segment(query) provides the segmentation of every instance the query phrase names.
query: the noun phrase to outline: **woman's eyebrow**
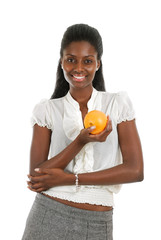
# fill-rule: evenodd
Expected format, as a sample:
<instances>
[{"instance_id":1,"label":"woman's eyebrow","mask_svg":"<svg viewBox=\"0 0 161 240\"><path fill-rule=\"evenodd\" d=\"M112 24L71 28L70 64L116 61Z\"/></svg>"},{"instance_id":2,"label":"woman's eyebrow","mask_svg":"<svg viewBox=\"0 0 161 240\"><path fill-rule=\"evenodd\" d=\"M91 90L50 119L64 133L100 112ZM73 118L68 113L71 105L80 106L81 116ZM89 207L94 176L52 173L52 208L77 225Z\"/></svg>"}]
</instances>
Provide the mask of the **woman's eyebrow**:
<instances>
[{"instance_id":1,"label":"woman's eyebrow","mask_svg":"<svg viewBox=\"0 0 161 240\"><path fill-rule=\"evenodd\" d=\"M66 54L67 57L68 55L71 56L75 57L75 55L71 54Z\"/></svg>"},{"instance_id":2,"label":"woman's eyebrow","mask_svg":"<svg viewBox=\"0 0 161 240\"><path fill-rule=\"evenodd\" d=\"M75 55L71 54L66 54L66 56L68 56L77 57ZM83 56L86 58L87 57L96 57L93 55L92 55Z\"/></svg>"},{"instance_id":3,"label":"woman's eyebrow","mask_svg":"<svg viewBox=\"0 0 161 240\"><path fill-rule=\"evenodd\" d=\"M93 55L86 55L88 56L84 56L87 57L96 57Z\"/></svg>"}]
</instances>

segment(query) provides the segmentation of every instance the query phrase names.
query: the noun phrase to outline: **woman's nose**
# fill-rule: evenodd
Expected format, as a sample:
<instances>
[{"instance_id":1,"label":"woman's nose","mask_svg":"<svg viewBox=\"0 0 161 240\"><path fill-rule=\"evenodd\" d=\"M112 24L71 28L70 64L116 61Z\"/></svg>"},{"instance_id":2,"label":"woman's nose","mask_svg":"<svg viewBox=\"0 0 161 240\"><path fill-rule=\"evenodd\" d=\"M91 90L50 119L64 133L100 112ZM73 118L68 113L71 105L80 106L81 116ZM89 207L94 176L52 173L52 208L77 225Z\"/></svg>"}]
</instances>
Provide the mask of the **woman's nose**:
<instances>
[{"instance_id":1,"label":"woman's nose","mask_svg":"<svg viewBox=\"0 0 161 240\"><path fill-rule=\"evenodd\" d=\"M77 64L75 66L75 71L80 72L82 72L84 70L84 66L83 66L82 62L77 62Z\"/></svg>"}]
</instances>

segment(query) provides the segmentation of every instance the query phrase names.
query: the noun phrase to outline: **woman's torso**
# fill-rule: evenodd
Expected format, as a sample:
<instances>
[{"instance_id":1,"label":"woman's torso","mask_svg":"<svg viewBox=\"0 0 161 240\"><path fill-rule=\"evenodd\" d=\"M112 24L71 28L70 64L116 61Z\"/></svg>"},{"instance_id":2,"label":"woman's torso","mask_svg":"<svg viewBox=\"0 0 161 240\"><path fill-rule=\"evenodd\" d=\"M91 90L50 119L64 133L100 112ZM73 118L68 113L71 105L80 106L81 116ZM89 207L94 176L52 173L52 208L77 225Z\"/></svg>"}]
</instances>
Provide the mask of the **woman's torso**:
<instances>
[{"instance_id":1,"label":"woman's torso","mask_svg":"<svg viewBox=\"0 0 161 240\"><path fill-rule=\"evenodd\" d=\"M110 206L95 205L87 203L79 203L73 202L66 200L58 198L57 198L47 195L44 193L44 195L54 200L69 206L85 210L96 211L108 211L112 210L112 207ZM88 111L87 105L86 103L83 107L81 104L80 109L82 116L82 121L84 121L84 118Z\"/></svg>"},{"instance_id":2,"label":"woman's torso","mask_svg":"<svg viewBox=\"0 0 161 240\"><path fill-rule=\"evenodd\" d=\"M113 94L102 92L96 92L96 89L87 105L89 111L96 109L97 110L102 110L105 114L111 117L113 130L107 139L105 143L88 143L80 152L68 165L65 170L66 171L76 174L99 171L113 167L121 163L122 159L119 148L117 132L117 123L118 123L127 119L133 119L133 110L129 105L129 100L126 94ZM32 120L32 126L36 123L41 126L46 126L52 130L51 141L51 145L49 155L50 159L59 153L73 141L83 127L83 118L87 111L87 108L80 108L78 102L74 101L69 93L66 96L60 99L55 99L46 101L39 104L35 107ZM47 195L55 200L63 202L65 204L84 209L106 211L109 207L107 206L113 206L113 193L117 193L120 189L120 185L108 186L80 186L79 192L76 192L74 184L69 186L60 186L49 189L43 193Z\"/></svg>"}]
</instances>

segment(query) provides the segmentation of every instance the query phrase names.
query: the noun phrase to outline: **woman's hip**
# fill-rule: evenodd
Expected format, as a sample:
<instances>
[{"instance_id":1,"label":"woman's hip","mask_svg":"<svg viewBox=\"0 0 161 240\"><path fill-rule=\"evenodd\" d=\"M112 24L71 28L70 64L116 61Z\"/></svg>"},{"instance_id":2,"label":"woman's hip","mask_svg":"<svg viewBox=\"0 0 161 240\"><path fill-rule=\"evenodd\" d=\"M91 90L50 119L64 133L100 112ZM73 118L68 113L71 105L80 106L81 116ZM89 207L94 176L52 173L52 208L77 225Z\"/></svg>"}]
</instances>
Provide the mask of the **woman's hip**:
<instances>
[{"instance_id":1,"label":"woman's hip","mask_svg":"<svg viewBox=\"0 0 161 240\"><path fill-rule=\"evenodd\" d=\"M112 240L113 222L113 210L105 212L101 212L95 211L84 210L72 207L53 200L41 194L37 194L27 220L26 227L22 240L51 240L55 239L70 240L74 239L81 240Z\"/></svg>"}]
</instances>

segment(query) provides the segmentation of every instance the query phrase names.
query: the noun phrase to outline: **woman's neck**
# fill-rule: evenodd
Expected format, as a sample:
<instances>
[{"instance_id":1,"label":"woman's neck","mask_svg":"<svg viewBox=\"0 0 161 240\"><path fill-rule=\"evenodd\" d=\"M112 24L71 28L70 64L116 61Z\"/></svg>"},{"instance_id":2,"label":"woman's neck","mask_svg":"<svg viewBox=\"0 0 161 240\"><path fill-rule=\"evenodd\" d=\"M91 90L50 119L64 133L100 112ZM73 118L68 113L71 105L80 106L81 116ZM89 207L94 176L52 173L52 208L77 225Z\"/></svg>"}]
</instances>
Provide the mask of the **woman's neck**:
<instances>
[{"instance_id":1,"label":"woman's neck","mask_svg":"<svg viewBox=\"0 0 161 240\"><path fill-rule=\"evenodd\" d=\"M78 105L87 105L87 103L91 97L93 91L93 87L91 86L81 89L77 89L71 88L70 91L71 96L80 104Z\"/></svg>"}]
</instances>

